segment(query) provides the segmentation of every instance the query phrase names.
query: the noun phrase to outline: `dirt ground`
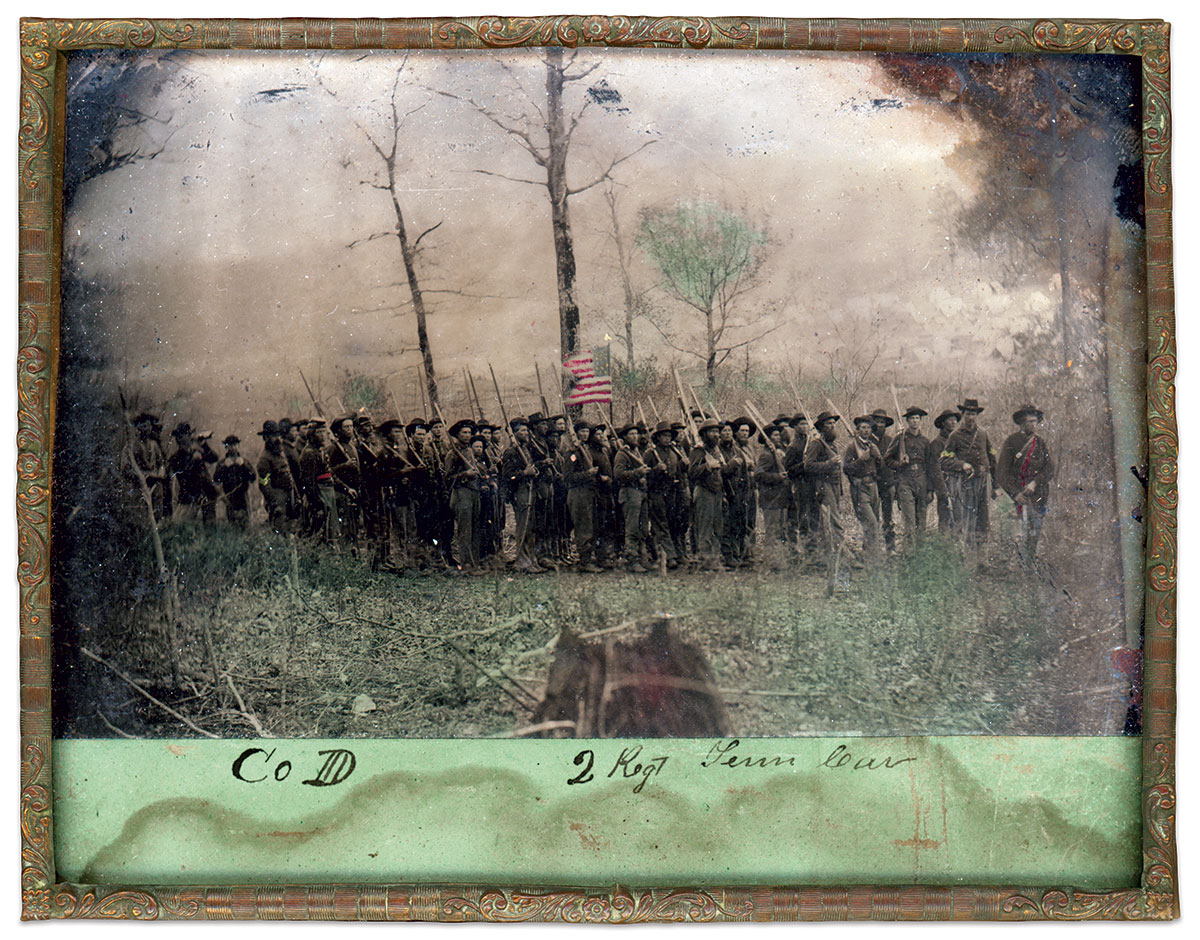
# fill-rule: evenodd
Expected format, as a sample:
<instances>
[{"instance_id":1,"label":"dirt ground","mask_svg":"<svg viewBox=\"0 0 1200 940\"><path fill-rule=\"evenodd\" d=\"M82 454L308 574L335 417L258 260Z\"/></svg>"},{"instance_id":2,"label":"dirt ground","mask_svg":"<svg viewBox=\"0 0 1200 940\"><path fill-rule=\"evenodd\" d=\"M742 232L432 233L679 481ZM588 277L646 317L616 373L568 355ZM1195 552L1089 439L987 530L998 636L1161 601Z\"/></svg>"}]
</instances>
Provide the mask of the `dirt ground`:
<instances>
[{"instance_id":1,"label":"dirt ground","mask_svg":"<svg viewBox=\"0 0 1200 940\"><path fill-rule=\"evenodd\" d=\"M1033 573L1017 564L1008 527L998 518L989 543L978 555L964 559L957 546L931 535L921 551L871 568L842 567L831 597L825 571L813 565L772 572L761 565L720 575L683 572L583 575L570 570L531 576L502 572L485 575L373 573L354 557L303 545L293 556L288 542L263 531L244 536L225 528L179 530L169 546L180 561L179 683L171 679L166 633L152 601L127 615L121 628L81 627L66 734L81 737L281 736L286 737L500 737L523 733L541 696L559 630L629 639L665 613L679 637L706 652L728 710L731 733L739 736L957 734L1119 734L1125 725L1129 682L1113 672L1107 653L1123 641L1118 599L1094 588L1097 564L1042 565Z\"/></svg>"}]
</instances>

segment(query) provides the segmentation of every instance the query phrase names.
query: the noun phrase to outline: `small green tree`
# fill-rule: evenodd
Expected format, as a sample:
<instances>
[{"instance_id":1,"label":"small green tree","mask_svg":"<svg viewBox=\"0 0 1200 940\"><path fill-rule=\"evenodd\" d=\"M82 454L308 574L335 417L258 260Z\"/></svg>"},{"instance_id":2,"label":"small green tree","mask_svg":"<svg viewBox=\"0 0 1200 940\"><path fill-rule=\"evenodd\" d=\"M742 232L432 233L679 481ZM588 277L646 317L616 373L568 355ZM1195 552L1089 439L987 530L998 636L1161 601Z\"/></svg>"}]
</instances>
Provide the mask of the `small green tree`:
<instances>
[{"instance_id":1,"label":"small green tree","mask_svg":"<svg viewBox=\"0 0 1200 940\"><path fill-rule=\"evenodd\" d=\"M711 203L699 202L643 210L639 246L662 275L661 290L694 310L703 318L703 347L678 345L673 336L655 324L668 346L704 360L708 387L714 387L716 370L735 351L771 333L775 326L734 343L732 337L752 325L735 316L736 301L759 284L768 242L766 227L758 227L743 216Z\"/></svg>"}]
</instances>

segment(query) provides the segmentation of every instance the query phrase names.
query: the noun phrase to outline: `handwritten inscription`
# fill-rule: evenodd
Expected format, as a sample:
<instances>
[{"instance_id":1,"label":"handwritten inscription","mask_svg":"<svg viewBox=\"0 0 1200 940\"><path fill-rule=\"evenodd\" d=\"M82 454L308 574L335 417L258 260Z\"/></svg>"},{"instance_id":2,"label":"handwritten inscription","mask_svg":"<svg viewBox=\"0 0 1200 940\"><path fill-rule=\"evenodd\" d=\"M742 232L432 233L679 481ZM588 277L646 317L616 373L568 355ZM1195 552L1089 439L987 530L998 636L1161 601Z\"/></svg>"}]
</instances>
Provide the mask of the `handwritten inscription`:
<instances>
[{"instance_id":1,"label":"handwritten inscription","mask_svg":"<svg viewBox=\"0 0 1200 940\"><path fill-rule=\"evenodd\" d=\"M256 747L243 750L233 762L231 771L234 778L245 783L258 783L272 779L276 782L283 782L290 776L293 766L290 760L275 761L276 747L269 751ZM320 750L317 756L326 758L313 777L300 781L305 786L324 787L336 785L347 779L353 772L356 766L355 754L345 749Z\"/></svg>"},{"instance_id":2,"label":"handwritten inscription","mask_svg":"<svg viewBox=\"0 0 1200 940\"><path fill-rule=\"evenodd\" d=\"M852 771L867 770L890 769L917 760L913 757L894 757L890 755L876 756L856 757L846 745L839 744L818 764L818 768L837 769L844 769Z\"/></svg>"},{"instance_id":3,"label":"handwritten inscription","mask_svg":"<svg viewBox=\"0 0 1200 940\"><path fill-rule=\"evenodd\" d=\"M763 768L795 765L795 757L769 756L756 756L745 754L733 754L741 745L739 738L726 741L719 741L713 744L705 758L701 762L701 766L706 768L721 766L731 768Z\"/></svg>"},{"instance_id":4,"label":"handwritten inscription","mask_svg":"<svg viewBox=\"0 0 1200 940\"><path fill-rule=\"evenodd\" d=\"M633 792L640 794L650 778L661 773L669 758L665 755L643 760L639 759L643 749L641 744L623 748L606 776L606 780L618 775L618 779L638 779L638 783L633 787ZM595 779L592 769L595 763L595 753L589 748L577 753L573 759L573 764L581 769L577 774L566 781L568 785L585 784Z\"/></svg>"}]
</instances>

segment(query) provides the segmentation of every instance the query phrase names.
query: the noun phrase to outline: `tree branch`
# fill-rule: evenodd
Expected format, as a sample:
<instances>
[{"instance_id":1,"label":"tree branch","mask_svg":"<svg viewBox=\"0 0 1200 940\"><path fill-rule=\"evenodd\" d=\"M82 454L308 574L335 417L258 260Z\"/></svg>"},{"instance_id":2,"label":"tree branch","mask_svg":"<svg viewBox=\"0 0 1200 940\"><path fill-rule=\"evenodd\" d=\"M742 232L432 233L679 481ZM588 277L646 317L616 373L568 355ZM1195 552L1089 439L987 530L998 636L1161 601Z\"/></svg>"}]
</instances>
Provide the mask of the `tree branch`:
<instances>
[{"instance_id":1,"label":"tree branch","mask_svg":"<svg viewBox=\"0 0 1200 940\"><path fill-rule=\"evenodd\" d=\"M413 244L413 250L415 251L417 247L425 236L433 232L443 224L445 220L443 219L437 223L424 231L417 237Z\"/></svg>"},{"instance_id":2,"label":"tree branch","mask_svg":"<svg viewBox=\"0 0 1200 940\"><path fill-rule=\"evenodd\" d=\"M610 163L609 167L598 177L591 182L583 186L572 189L568 188L567 193L568 196L575 195L591 188L609 178L610 174L616 166L631 158L643 150L657 142L656 140L650 140L642 144L639 148L625 155L618 158L614 158Z\"/></svg>"},{"instance_id":3,"label":"tree branch","mask_svg":"<svg viewBox=\"0 0 1200 940\"><path fill-rule=\"evenodd\" d=\"M546 181L540 181L511 177L504 174L486 170L478 169L469 172L498 177L509 181L544 187L548 185Z\"/></svg>"}]
</instances>

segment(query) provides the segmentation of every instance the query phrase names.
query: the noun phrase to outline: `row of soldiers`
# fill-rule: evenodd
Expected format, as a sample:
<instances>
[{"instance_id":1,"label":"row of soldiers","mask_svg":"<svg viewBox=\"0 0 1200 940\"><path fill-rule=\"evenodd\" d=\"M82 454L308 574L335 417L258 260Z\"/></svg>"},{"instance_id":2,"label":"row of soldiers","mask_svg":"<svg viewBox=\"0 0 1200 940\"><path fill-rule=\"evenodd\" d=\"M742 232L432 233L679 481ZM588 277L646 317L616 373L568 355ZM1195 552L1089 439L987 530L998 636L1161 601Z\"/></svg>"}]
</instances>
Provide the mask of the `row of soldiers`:
<instances>
[{"instance_id":1,"label":"row of soldiers","mask_svg":"<svg viewBox=\"0 0 1200 940\"><path fill-rule=\"evenodd\" d=\"M837 413L779 415L763 428L749 416L722 422L697 410L684 422L632 423L611 430L605 423L538 413L514 419L505 428L482 421L373 420L366 412L304 421L266 421L259 432L264 448L254 467L242 456L237 435L226 436L223 457L212 450L210 433L177 425L169 458L161 444L161 424L150 414L137 416L135 454L160 515L210 522L223 502L227 520L243 528L249 524L249 493L257 484L271 528L355 551L380 568L433 567L467 571L500 567L533 573L570 564L587 573L619 565L633 572L691 564L702 570L728 570L750 564L756 555L775 568L801 558L820 565L842 548L871 560L920 545L931 505L936 505L937 527L971 547L987 536L990 502L1002 487L1017 505L1022 555L1033 560L1055 468L1040 427L1044 413L1029 404L1012 415L1018 427L997 454L978 422L983 409L973 398L933 419L934 437L923 433L927 411L913 405L902 414L903 429L893 435L894 418L883 409L854 418L848 442L839 441ZM861 543L851 545L843 518L847 501L861 526ZM504 536L511 519L512 559L506 562Z\"/></svg>"}]
</instances>

